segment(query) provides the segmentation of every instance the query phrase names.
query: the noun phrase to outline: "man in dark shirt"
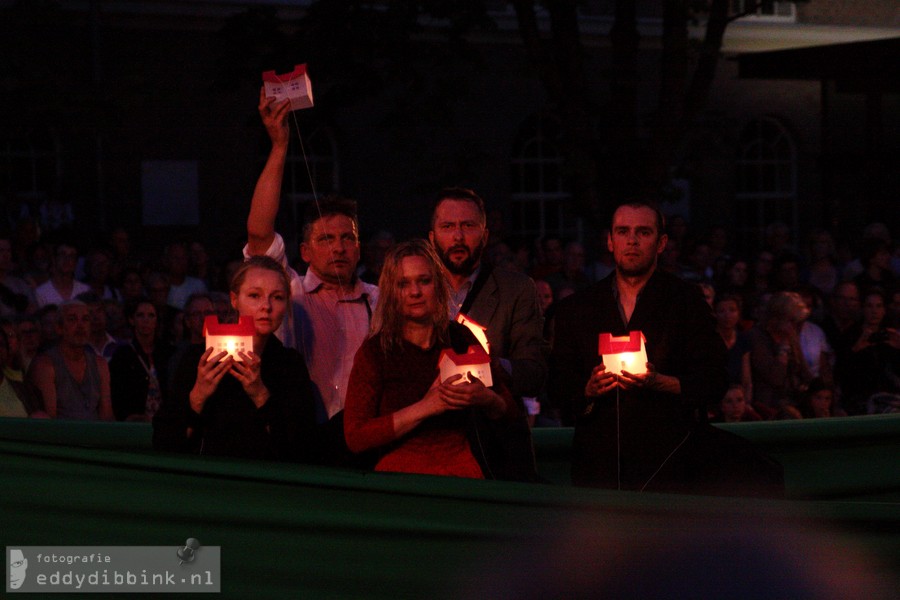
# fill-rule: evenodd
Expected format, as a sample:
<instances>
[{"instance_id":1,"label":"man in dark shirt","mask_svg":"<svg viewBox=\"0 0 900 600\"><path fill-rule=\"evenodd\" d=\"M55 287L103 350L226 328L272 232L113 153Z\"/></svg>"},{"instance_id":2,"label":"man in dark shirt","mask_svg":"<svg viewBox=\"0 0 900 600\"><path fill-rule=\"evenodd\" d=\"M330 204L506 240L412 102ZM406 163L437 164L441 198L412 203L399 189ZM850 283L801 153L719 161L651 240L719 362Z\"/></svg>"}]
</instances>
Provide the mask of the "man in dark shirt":
<instances>
[{"instance_id":1,"label":"man in dark shirt","mask_svg":"<svg viewBox=\"0 0 900 600\"><path fill-rule=\"evenodd\" d=\"M682 473L664 468L705 418L707 405L718 402L727 390L724 344L716 332L713 315L699 288L657 268L657 260L667 244L662 214L649 204L637 203L621 205L614 213L607 244L614 257L616 270L603 280L559 302L555 314L549 390L551 399L574 421L573 482L579 485L625 489L669 489ZM640 331L646 340L647 370L642 373L612 373L602 363L598 351L599 333L620 337L632 331Z\"/></svg>"}]
</instances>

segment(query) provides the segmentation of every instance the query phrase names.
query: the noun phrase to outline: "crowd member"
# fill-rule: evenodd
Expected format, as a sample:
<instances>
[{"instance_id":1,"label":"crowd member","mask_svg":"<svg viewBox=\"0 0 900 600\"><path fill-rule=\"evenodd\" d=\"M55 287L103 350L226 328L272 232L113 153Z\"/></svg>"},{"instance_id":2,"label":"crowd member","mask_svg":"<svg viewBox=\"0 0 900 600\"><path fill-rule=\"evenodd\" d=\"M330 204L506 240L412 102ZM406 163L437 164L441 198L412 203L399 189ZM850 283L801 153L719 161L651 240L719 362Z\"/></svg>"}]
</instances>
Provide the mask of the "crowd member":
<instances>
[{"instance_id":1,"label":"crowd member","mask_svg":"<svg viewBox=\"0 0 900 600\"><path fill-rule=\"evenodd\" d=\"M187 243L178 241L167 244L164 254L164 262L169 285L167 304L182 311L186 301L191 294L208 292L206 284L201 280L188 274L190 266Z\"/></svg>"},{"instance_id":2,"label":"crowd member","mask_svg":"<svg viewBox=\"0 0 900 600\"><path fill-rule=\"evenodd\" d=\"M169 304L171 285L167 274L157 270L151 269L144 276L145 287L147 294L146 298L156 307L158 325L157 326L159 336L168 343L175 343L175 326L180 308ZM175 250L176 256L179 251Z\"/></svg>"},{"instance_id":3,"label":"crowd member","mask_svg":"<svg viewBox=\"0 0 900 600\"><path fill-rule=\"evenodd\" d=\"M724 344L716 333L713 317L697 286L657 269L657 259L667 243L663 218L658 209L643 203L622 204L614 213L607 243L616 261L616 273L565 300L558 301L554 319L549 392L553 400L575 417L572 475L574 484L638 490L686 483L676 470L659 478L658 474L706 416L708 407L718 402L727 388ZM606 369L597 354L599 333L625 336L631 331L641 331L646 340L647 362L645 373L616 375Z\"/></svg>"},{"instance_id":4,"label":"crowd member","mask_svg":"<svg viewBox=\"0 0 900 600\"><path fill-rule=\"evenodd\" d=\"M858 286L853 281L845 281L837 284L829 300L825 317L821 325L829 344L837 354L841 354L844 349L842 345L846 333L850 328L858 323L861 317L860 304L860 294Z\"/></svg>"},{"instance_id":5,"label":"crowd member","mask_svg":"<svg viewBox=\"0 0 900 600\"><path fill-rule=\"evenodd\" d=\"M807 266L802 278L808 283L814 286L825 296L831 295L840 279L840 274L835 261L835 245L834 240L830 233L823 229L817 229L809 233L807 253Z\"/></svg>"},{"instance_id":6,"label":"crowd member","mask_svg":"<svg viewBox=\"0 0 900 600\"><path fill-rule=\"evenodd\" d=\"M834 399L835 393L834 386L821 377L816 377L810 383L808 387L802 396L800 404L800 412L803 418L825 418L835 416L834 411Z\"/></svg>"},{"instance_id":7,"label":"crowd member","mask_svg":"<svg viewBox=\"0 0 900 600\"><path fill-rule=\"evenodd\" d=\"M237 357L202 346L193 346L177 367L171 396L167 398L153 419L154 445L157 449L244 458L311 461L313 450L314 409L309 377L302 358L296 350L284 347L274 334L290 306L290 280L280 264L267 257L253 257L245 262L235 275L230 294L233 307L240 316L252 317L255 331L252 352L239 352Z\"/></svg>"},{"instance_id":8,"label":"crowd member","mask_svg":"<svg viewBox=\"0 0 900 600\"><path fill-rule=\"evenodd\" d=\"M380 230L370 237L365 246L362 256L362 265L358 270L358 276L361 281L376 285L381 272L386 254L396 243L394 235L388 231L384 230Z\"/></svg>"},{"instance_id":9,"label":"crowd member","mask_svg":"<svg viewBox=\"0 0 900 600\"><path fill-rule=\"evenodd\" d=\"M270 256L287 269L291 280L293 310L279 332L284 343L301 351L312 380L324 457L333 464L352 462L353 458L346 449L343 430L343 412L349 377L355 354L367 336L378 296L378 287L359 280L355 275L360 257L359 230L355 203L347 200L333 199L307 207L300 250L303 259L309 266L303 278L288 267L284 240L274 229L279 203L290 132L287 117L290 107L289 101L276 103L260 89L259 112L273 146L255 188L247 223L248 243L244 251L245 257L263 255Z\"/></svg>"},{"instance_id":10,"label":"crowd member","mask_svg":"<svg viewBox=\"0 0 900 600\"><path fill-rule=\"evenodd\" d=\"M441 259L450 287L449 318L454 319L461 313L485 327L491 356L497 359L511 378L511 391L516 400L525 397L534 398L542 392L547 373L546 358L548 350L543 334L544 321L537 299L534 283L529 277L516 272L494 268L480 260L489 234L486 225L484 202L474 191L462 188L446 188L439 193L433 208L429 239ZM493 437L499 445L491 451L503 457L495 460L495 477L502 479L529 480L537 478L531 436L522 406L522 419L504 424L504 430Z\"/></svg>"},{"instance_id":11,"label":"crowd member","mask_svg":"<svg viewBox=\"0 0 900 600\"><path fill-rule=\"evenodd\" d=\"M533 266L530 274L533 279L546 279L552 274L563 271L565 259L562 241L558 236L552 235L548 235L537 241L536 247L539 251L536 262Z\"/></svg>"},{"instance_id":12,"label":"crowd member","mask_svg":"<svg viewBox=\"0 0 900 600\"><path fill-rule=\"evenodd\" d=\"M887 314L885 320L886 327L900 329L900 286L895 286L895 288L889 292L888 301Z\"/></svg>"},{"instance_id":13,"label":"crowd member","mask_svg":"<svg viewBox=\"0 0 900 600\"><path fill-rule=\"evenodd\" d=\"M537 295L539 306L542 314L546 316L550 307L554 301L553 291L550 285L544 280L536 280L534 283Z\"/></svg>"},{"instance_id":14,"label":"crowd member","mask_svg":"<svg viewBox=\"0 0 900 600\"><path fill-rule=\"evenodd\" d=\"M494 421L517 413L514 401L501 382L504 377L500 370L491 368L496 391L477 380L462 383L460 374L441 381L438 362L443 350L449 348L461 354L478 341L468 330L449 319L447 309L450 294L441 263L433 248L421 239L399 244L387 255L379 284L382 295L375 313L372 336L365 341L356 356L350 379L346 408L345 431L348 447L355 452L374 450L379 453L376 470L480 478L495 476L489 457L481 453L487 440L472 445L467 438L467 423L475 411Z\"/></svg>"},{"instance_id":15,"label":"crowd member","mask_svg":"<svg viewBox=\"0 0 900 600\"><path fill-rule=\"evenodd\" d=\"M110 232L108 240L111 251L110 260L110 279L113 281L121 281L123 273L128 269L133 267L137 261L131 256L131 239L127 230L122 227L116 227Z\"/></svg>"},{"instance_id":16,"label":"crowd member","mask_svg":"<svg viewBox=\"0 0 900 600\"><path fill-rule=\"evenodd\" d=\"M214 264L210 259L206 246L201 242L195 240L189 244L188 248L189 256L189 275L201 281L208 291L215 288L219 275Z\"/></svg>"},{"instance_id":17,"label":"crowd member","mask_svg":"<svg viewBox=\"0 0 900 600\"><path fill-rule=\"evenodd\" d=\"M32 289L24 280L13 274L14 267L11 237L0 232L0 317L7 317L25 314L33 311L36 306Z\"/></svg>"},{"instance_id":18,"label":"crowd member","mask_svg":"<svg viewBox=\"0 0 900 600\"><path fill-rule=\"evenodd\" d=\"M765 305L761 321L748 332L753 391L753 408L766 419L781 418L799 418L797 407L802 392L811 379L800 345L799 328L804 318L805 306L798 294L791 292L780 292L773 295Z\"/></svg>"},{"instance_id":19,"label":"crowd member","mask_svg":"<svg viewBox=\"0 0 900 600\"><path fill-rule=\"evenodd\" d=\"M551 286L556 294L562 288L566 286L570 287L574 290L582 289L591 283L585 271L585 250L583 245L576 241L570 241L565 245L564 252L564 261L562 270L549 274L545 279Z\"/></svg>"},{"instance_id":20,"label":"crowd member","mask_svg":"<svg viewBox=\"0 0 900 600\"><path fill-rule=\"evenodd\" d=\"M812 321L810 317L815 304L814 289L809 286L800 286L798 293L803 303L804 307L801 313L802 318L799 334L799 341L804 358L811 377L822 377L831 382L834 353L822 328Z\"/></svg>"},{"instance_id":21,"label":"crowd member","mask_svg":"<svg viewBox=\"0 0 900 600\"><path fill-rule=\"evenodd\" d=\"M864 270L853 279L860 291L864 293L871 288L877 287L883 289L892 286L895 280L895 276L891 269L891 256L889 243L879 238L872 238L864 240L860 256L860 260Z\"/></svg>"},{"instance_id":22,"label":"crowd member","mask_svg":"<svg viewBox=\"0 0 900 600\"><path fill-rule=\"evenodd\" d=\"M106 329L110 336L120 343L130 340L132 333L127 323L124 313L124 306L121 302L111 299L107 299L102 301L103 306L106 318Z\"/></svg>"},{"instance_id":23,"label":"crowd member","mask_svg":"<svg viewBox=\"0 0 900 600\"><path fill-rule=\"evenodd\" d=\"M169 363L174 348L158 336L158 317L155 305L145 298L126 306L126 317L132 330L131 340L117 348L109 364L113 410L118 421L151 421L165 397Z\"/></svg>"},{"instance_id":24,"label":"crowd member","mask_svg":"<svg viewBox=\"0 0 900 600\"><path fill-rule=\"evenodd\" d=\"M90 323L89 307L77 300L71 300L59 305L58 318L59 341L33 359L27 374L27 380L39 390L45 412L52 418L82 420L114 420L111 403L109 369L106 361L87 346Z\"/></svg>"},{"instance_id":25,"label":"crowd member","mask_svg":"<svg viewBox=\"0 0 900 600\"><path fill-rule=\"evenodd\" d=\"M53 250L50 275L50 279L35 288L35 295L37 306L42 307L51 304L59 304L73 299L79 294L90 291L89 286L75 279L75 272L78 259L78 252L74 245L64 242L56 244Z\"/></svg>"},{"instance_id":26,"label":"crowd member","mask_svg":"<svg viewBox=\"0 0 900 600\"><path fill-rule=\"evenodd\" d=\"M800 283L800 271L801 269L799 256L791 252L787 252L777 255L773 265L771 291L796 291Z\"/></svg>"},{"instance_id":27,"label":"crowd member","mask_svg":"<svg viewBox=\"0 0 900 600\"><path fill-rule=\"evenodd\" d=\"M714 408L710 415L710 420L713 422L733 423L758 421L762 418L753 410L745 396L744 388L739 384L731 384L727 391L721 400Z\"/></svg>"},{"instance_id":28,"label":"crowd member","mask_svg":"<svg viewBox=\"0 0 900 600\"><path fill-rule=\"evenodd\" d=\"M121 273L119 281L119 299L123 304L135 301L148 295L145 291L143 281L140 273L137 268L125 268Z\"/></svg>"},{"instance_id":29,"label":"crowd member","mask_svg":"<svg viewBox=\"0 0 900 600\"><path fill-rule=\"evenodd\" d=\"M748 404L752 402L752 380L750 364L750 346L746 335L738 330L741 314L741 306L742 300L739 295L726 292L715 299L713 307L716 324L716 329L726 346L726 365L730 384L736 384L742 386L744 399Z\"/></svg>"},{"instance_id":30,"label":"crowd member","mask_svg":"<svg viewBox=\"0 0 900 600\"><path fill-rule=\"evenodd\" d=\"M175 367L180 363L183 356L190 348L205 345L204 329L205 317L217 314L214 304L208 294L193 294L187 301L183 317L183 323L184 337L176 343L173 354L170 360L169 369L170 377L174 375ZM170 388L172 381L167 382L166 388ZM224 315L219 322L226 322Z\"/></svg>"},{"instance_id":31,"label":"crowd member","mask_svg":"<svg viewBox=\"0 0 900 600\"><path fill-rule=\"evenodd\" d=\"M4 375L13 380L21 382L24 378L24 372L22 368L19 339L16 325L14 321L8 318L0 318L0 328L6 336L7 352L7 357L3 369Z\"/></svg>"},{"instance_id":32,"label":"crowd member","mask_svg":"<svg viewBox=\"0 0 900 600\"><path fill-rule=\"evenodd\" d=\"M91 291L101 299L112 299L121 300L121 294L114 287L111 283L111 259L109 253L105 250L101 248L94 248L88 252L85 257L84 268L85 277L84 282L90 287Z\"/></svg>"},{"instance_id":33,"label":"crowd member","mask_svg":"<svg viewBox=\"0 0 900 600\"><path fill-rule=\"evenodd\" d=\"M17 366L23 373L27 373L32 360L36 356L39 351L41 343L41 334L40 323L38 319L35 315L26 315L19 318L16 324L16 330L19 342L18 349L18 360L13 358L13 364Z\"/></svg>"},{"instance_id":34,"label":"crowd member","mask_svg":"<svg viewBox=\"0 0 900 600\"><path fill-rule=\"evenodd\" d=\"M884 321L886 313L884 292L877 288L873 288L863 295L862 321L851 327L845 332L840 354L837 355L836 375L841 391L841 408L851 415L867 414L870 408L868 404L871 397L877 394L900 395L900 330L885 328Z\"/></svg>"},{"instance_id":35,"label":"crowd member","mask_svg":"<svg viewBox=\"0 0 900 600\"><path fill-rule=\"evenodd\" d=\"M43 412L40 402L31 391L29 387L20 380L13 379L8 375L11 355L8 339L4 329L0 329L0 417L13 417L24 418L32 415L37 416Z\"/></svg>"},{"instance_id":36,"label":"crowd member","mask_svg":"<svg viewBox=\"0 0 900 600\"><path fill-rule=\"evenodd\" d=\"M88 344L97 355L109 361L119 344L117 340L109 334L107 327L108 319L104 300L92 292L86 292L78 295L77 300L84 302L89 308L91 318L88 340Z\"/></svg>"}]
</instances>

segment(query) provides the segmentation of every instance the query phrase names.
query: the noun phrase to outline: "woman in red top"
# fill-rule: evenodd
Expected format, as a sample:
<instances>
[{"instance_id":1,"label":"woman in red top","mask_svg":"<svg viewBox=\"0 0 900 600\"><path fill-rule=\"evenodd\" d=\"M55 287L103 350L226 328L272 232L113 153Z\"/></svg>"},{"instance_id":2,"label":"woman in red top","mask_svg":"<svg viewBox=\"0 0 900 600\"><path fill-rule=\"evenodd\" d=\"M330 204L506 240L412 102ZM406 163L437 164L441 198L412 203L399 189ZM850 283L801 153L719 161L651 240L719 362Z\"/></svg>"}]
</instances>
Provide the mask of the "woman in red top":
<instances>
[{"instance_id":1,"label":"woman in red top","mask_svg":"<svg viewBox=\"0 0 900 600\"><path fill-rule=\"evenodd\" d=\"M453 347L457 352L478 341L461 326L449 322L448 311L449 288L444 278L441 263L430 244L421 239L398 244L387 256L379 282L380 296L373 320L373 333L357 352L349 383L344 415L347 446L356 453L376 449L381 453L375 470L481 478L485 477L466 436L468 410L482 411L489 418L500 418L515 412L515 406L508 391L498 384L499 393L477 381L460 383L461 375L454 375L441 383L439 376L438 360L443 349ZM496 382L501 381L497 375L491 375Z\"/></svg>"}]
</instances>

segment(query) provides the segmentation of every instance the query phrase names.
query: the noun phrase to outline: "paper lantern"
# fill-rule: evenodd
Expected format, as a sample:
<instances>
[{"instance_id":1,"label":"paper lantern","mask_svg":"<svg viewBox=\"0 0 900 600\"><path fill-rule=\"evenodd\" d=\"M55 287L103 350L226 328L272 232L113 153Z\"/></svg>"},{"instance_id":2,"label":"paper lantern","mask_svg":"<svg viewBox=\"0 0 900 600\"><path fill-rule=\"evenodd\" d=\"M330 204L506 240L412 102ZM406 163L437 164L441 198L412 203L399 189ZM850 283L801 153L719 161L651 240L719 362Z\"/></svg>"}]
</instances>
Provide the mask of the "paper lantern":
<instances>
[{"instance_id":1,"label":"paper lantern","mask_svg":"<svg viewBox=\"0 0 900 600\"><path fill-rule=\"evenodd\" d=\"M213 348L210 359L223 351L227 351L237 362L242 360L237 352L253 352L253 339L255 332L254 322L252 316L241 316L237 324L221 324L216 315L207 315L204 321L204 334L206 341L206 348Z\"/></svg>"},{"instance_id":2,"label":"paper lantern","mask_svg":"<svg viewBox=\"0 0 900 600\"><path fill-rule=\"evenodd\" d=\"M439 358L440 378L442 382L454 375L458 374L463 377L455 383L470 382L469 374L478 379L488 388L493 385L490 367L490 357L481 345L471 345L466 354L459 354L451 349L443 350Z\"/></svg>"},{"instance_id":3,"label":"paper lantern","mask_svg":"<svg viewBox=\"0 0 900 600\"><path fill-rule=\"evenodd\" d=\"M608 372L619 374L624 371L634 374L642 374L646 372L647 355L645 345L645 339L641 331L630 331L629 335L617 337L607 333L601 333L599 337L599 353Z\"/></svg>"},{"instance_id":4,"label":"paper lantern","mask_svg":"<svg viewBox=\"0 0 900 600\"><path fill-rule=\"evenodd\" d=\"M489 342L486 333L486 328L468 317L461 313L457 313L456 322L462 324L470 330L482 346L484 350L487 354L490 354Z\"/></svg>"},{"instance_id":5,"label":"paper lantern","mask_svg":"<svg viewBox=\"0 0 900 600\"><path fill-rule=\"evenodd\" d=\"M276 74L274 70L264 72L262 76L266 98L274 97L276 101L291 100L291 111L312 107L313 101L311 82L306 71L306 64L296 65L293 72L284 74Z\"/></svg>"}]
</instances>

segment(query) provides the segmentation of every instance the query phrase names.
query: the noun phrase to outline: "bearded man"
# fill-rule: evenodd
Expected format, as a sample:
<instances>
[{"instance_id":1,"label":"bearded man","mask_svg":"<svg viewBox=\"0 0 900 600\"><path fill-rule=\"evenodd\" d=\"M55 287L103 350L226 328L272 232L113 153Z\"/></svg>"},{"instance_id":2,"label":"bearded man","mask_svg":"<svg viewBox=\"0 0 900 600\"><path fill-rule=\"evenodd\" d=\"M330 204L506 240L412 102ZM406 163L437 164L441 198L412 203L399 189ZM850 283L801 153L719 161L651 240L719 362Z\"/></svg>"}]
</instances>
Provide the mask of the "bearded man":
<instances>
[{"instance_id":1,"label":"bearded man","mask_svg":"<svg viewBox=\"0 0 900 600\"><path fill-rule=\"evenodd\" d=\"M454 319L460 312L486 328L491 357L498 361L510 378L510 389L519 402L524 417L499 435L498 451L507 455L496 462L507 465L502 472L493 474L500 479L531 480L536 478L531 440L521 398L539 396L545 383L547 371L546 360L548 347L543 337L543 319L533 281L527 276L518 272L496 269L482 261L482 254L488 239L484 202L474 191L462 188L446 188L439 193L434 204L429 238L442 260L451 287L450 316Z\"/></svg>"}]
</instances>

